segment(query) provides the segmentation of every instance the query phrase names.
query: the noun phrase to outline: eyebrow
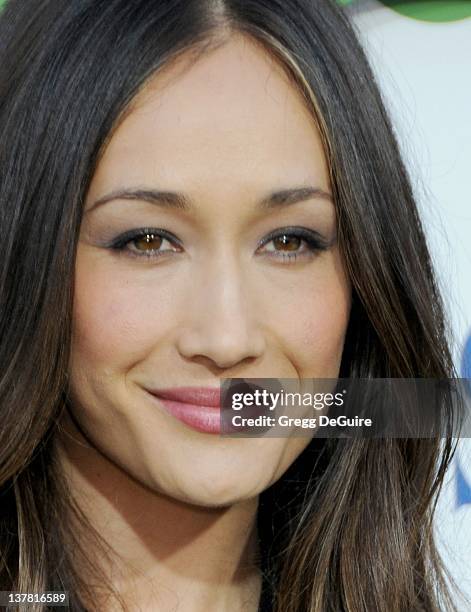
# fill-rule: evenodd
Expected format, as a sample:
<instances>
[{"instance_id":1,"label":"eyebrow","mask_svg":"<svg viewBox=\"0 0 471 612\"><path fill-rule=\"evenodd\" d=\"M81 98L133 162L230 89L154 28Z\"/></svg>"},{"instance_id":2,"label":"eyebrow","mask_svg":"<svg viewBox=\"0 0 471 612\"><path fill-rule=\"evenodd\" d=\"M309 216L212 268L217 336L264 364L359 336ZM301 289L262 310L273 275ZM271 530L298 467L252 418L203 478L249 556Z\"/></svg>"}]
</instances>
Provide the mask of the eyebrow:
<instances>
[{"instance_id":1,"label":"eyebrow","mask_svg":"<svg viewBox=\"0 0 471 612\"><path fill-rule=\"evenodd\" d=\"M84 213L88 213L97 208L109 202L116 200L125 200L144 201L164 208L181 210L187 212L194 212L195 206L185 194L177 192L138 188L136 189L123 189L117 190L103 196L94 202ZM332 194L318 187L310 186L304 186L280 190L270 194L258 202L258 207L265 210L275 209L311 199L322 199L327 200L333 203L333 198Z\"/></svg>"}]
</instances>

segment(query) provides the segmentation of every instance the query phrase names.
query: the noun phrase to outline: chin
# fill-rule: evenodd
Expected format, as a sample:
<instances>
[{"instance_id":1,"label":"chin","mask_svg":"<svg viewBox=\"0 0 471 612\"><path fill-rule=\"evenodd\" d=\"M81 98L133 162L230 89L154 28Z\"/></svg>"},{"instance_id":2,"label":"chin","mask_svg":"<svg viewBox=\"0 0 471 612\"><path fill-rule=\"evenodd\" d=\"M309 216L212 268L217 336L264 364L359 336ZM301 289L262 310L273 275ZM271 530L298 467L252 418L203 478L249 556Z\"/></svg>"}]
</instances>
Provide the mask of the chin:
<instances>
[{"instance_id":1,"label":"chin","mask_svg":"<svg viewBox=\"0 0 471 612\"><path fill-rule=\"evenodd\" d=\"M228 507L257 497L271 483L262 483L256 482L252 479L247 479L240 475L238 479L225 478L223 473L220 477L211 476L206 479L202 477L193 479L189 482L179 478L178 486L165 492L168 496L183 502L202 507L211 508L217 508Z\"/></svg>"}]
</instances>

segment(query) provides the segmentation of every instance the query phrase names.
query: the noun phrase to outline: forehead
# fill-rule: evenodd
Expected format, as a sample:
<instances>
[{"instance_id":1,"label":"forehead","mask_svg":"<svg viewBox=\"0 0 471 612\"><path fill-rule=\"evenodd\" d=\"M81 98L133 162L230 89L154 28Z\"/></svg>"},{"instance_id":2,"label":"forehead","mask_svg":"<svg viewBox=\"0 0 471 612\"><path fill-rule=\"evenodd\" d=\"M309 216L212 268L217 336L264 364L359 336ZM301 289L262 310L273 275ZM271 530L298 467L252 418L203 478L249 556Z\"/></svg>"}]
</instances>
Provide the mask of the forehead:
<instances>
[{"instance_id":1,"label":"forehead","mask_svg":"<svg viewBox=\"0 0 471 612\"><path fill-rule=\"evenodd\" d=\"M94 183L112 181L111 185L102 185L104 189L117 187L116 180L138 183L153 181L168 188L184 190L190 184L195 188L219 179L227 184L244 183L247 188L257 188L260 180L270 183L270 188L287 181L282 178L301 183L311 180L327 189L327 169L321 142L314 120L299 92L278 62L260 45L243 35L234 35L223 44L196 58L187 53L152 77L131 104L125 117L114 133L100 163Z\"/></svg>"}]
</instances>

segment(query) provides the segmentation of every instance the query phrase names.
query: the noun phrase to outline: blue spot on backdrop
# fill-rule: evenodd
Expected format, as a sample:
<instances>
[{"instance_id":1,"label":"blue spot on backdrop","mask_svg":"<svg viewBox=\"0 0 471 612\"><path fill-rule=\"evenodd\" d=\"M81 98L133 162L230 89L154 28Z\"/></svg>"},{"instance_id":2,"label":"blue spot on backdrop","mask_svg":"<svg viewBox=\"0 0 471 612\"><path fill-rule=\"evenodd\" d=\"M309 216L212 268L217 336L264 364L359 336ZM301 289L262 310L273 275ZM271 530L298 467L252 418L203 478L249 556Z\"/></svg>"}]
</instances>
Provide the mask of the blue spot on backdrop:
<instances>
[{"instance_id":1,"label":"blue spot on backdrop","mask_svg":"<svg viewBox=\"0 0 471 612\"><path fill-rule=\"evenodd\" d=\"M458 508L467 504L471 504L471 485L469 480L467 479L465 471L460 464L459 460L457 461L456 476L456 507ZM471 332L465 344L461 366L462 372L462 377L465 378L471 379ZM471 386L468 384L466 388L469 396L471 400Z\"/></svg>"}]
</instances>

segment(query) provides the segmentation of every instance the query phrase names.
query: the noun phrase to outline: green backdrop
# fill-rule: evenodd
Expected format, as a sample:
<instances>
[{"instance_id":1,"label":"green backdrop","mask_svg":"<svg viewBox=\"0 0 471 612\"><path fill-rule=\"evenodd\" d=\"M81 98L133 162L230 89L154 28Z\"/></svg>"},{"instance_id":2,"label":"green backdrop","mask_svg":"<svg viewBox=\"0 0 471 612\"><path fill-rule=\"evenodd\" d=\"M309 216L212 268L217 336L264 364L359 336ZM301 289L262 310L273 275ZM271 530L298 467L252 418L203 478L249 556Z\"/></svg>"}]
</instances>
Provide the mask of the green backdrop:
<instances>
[{"instance_id":1,"label":"green backdrop","mask_svg":"<svg viewBox=\"0 0 471 612\"><path fill-rule=\"evenodd\" d=\"M446 22L460 20L471 16L471 0L377 0L381 3L404 16L420 20L434 22ZM361 0L338 0L342 5L346 5L356 3L361 3Z\"/></svg>"}]
</instances>

